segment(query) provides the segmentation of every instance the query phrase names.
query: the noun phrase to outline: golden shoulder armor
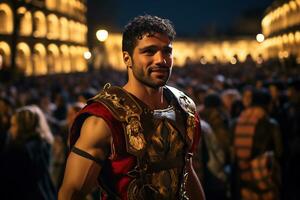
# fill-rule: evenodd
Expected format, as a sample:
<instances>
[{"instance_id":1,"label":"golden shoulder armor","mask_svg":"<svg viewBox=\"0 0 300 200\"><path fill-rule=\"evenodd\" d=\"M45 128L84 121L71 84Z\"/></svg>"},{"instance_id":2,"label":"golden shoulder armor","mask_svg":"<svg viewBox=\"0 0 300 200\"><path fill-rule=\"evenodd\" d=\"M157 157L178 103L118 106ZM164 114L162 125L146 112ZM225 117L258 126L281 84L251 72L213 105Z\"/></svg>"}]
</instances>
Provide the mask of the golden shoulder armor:
<instances>
[{"instance_id":1,"label":"golden shoulder armor","mask_svg":"<svg viewBox=\"0 0 300 200\"><path fill-rule=\"evenodd\" d=\"M181 91L175 88L170 86L166 86L166 88L170 90L176 98L181 108L190 115L194 115L196 111L196 106L193 100Z\"/></svg>"}]
</instances>

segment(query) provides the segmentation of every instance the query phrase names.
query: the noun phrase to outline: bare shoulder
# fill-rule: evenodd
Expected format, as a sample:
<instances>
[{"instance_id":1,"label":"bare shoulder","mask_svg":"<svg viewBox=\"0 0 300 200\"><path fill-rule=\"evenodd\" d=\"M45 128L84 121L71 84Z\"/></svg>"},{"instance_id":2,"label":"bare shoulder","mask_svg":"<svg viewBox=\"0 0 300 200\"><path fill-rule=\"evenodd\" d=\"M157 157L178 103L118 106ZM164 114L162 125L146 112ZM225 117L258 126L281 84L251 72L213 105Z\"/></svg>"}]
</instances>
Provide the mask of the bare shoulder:
<instances>
[{"instance_id":1,"label":"bare shoulder","mask_svg":"<svg viewBox=\"0 0 300 200\"><path fill-rule=\"evenodd\" d=\"M99 157L97 156L104 157L103 153L106 154L105 152L107 151L106 147L110 145L111 139L111 131L108 125L105 120L99 117L93 116L89 116L84 122L81 128L80 135L80 136L75 144L76 147L86 151L92 155Z\"/></svg>"}]
</instances>

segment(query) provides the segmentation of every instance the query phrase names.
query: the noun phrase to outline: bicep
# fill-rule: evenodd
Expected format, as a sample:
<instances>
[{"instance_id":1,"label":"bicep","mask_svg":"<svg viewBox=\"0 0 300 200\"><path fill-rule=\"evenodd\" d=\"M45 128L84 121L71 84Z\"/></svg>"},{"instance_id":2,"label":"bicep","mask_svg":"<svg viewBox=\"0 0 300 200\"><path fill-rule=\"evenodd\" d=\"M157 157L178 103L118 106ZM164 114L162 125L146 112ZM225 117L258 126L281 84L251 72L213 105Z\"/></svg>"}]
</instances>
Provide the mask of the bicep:
<instances>
[{"instance_id":1,"label":"bicep","mask_svg":"<svg viewBox=\"0 0 300 200\"><path fill-rule=\"evenodd\" d=\"M103 119L94 116L90 116L92 117L87 118L83 124L80 132L80 136L74 146L95 159L89 159L89 158L72 151L69 155L67 161L63 184L60 190L61 199L74 199L73 196L78 196L85 195L90 192L97 183L97 179L99 174L101 170L101 165L94 160L106 160L109 150L111 134L110 130L107 124ZM68 195L69 197L64 196Z\"/></svg>"},{"instance_id":2,"label":"bicep","mask_svg":"<svg viewBox=\"0 0 300 200\"><path fill-rule=\"evenodd\" d=\"M191 157L188 162L186 166L187 168L188 176L186 184L186 189L189 199L194 200L194 199L205 200L205 197L203 189L201 184L196 174L196 173L193 168L193 161Z\"/></svg>"}]
</instances>

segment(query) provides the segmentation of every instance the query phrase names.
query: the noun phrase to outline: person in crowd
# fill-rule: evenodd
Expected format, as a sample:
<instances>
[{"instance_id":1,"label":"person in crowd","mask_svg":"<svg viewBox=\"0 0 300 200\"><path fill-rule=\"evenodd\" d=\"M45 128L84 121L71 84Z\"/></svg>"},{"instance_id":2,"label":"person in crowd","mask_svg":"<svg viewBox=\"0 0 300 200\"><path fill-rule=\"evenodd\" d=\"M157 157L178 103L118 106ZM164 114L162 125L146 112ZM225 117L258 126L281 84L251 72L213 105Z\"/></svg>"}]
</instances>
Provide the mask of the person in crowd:
<instances>
[{"instance_id":1,"label":"person in crowd","mask_svg":"<svg viewBox=\"0 0 300 200\"><path fill-rule=\"evenodd\" d=\"M282 141L279 127L276 121L269 117L268 111L271 101L271 96L266 90L253 90L252 97L251 106L245 109L241 114L237 120L233 123L232 128L233 162L233 199L251 200L256 199L275 200L280 198L280 163L283 151L282 146Z\"/></svg>"},{"instance_id":2,"label":"person in crowd","mask_svg":"<svg viewBox=\"0 0 300 200\"><path fill-rule=\"evenodd\" d=\"M195 199L200 200L205 199L200 183L194 170L192 162L193 154L199 142L200 124L195 105L191 99L182 92L172 87L166 85L171 73L173 62L172 42L175 36L175 31L170 21L156 16L144 15L135 18L127 24L123 33L122 49L123 53L123 59L127 67L128 77L128 82L122 87L106 85L101 92L88 102L87 106L79 112L71 129L70 143L71 151L68 158L63 183L59 193L59 200L81 199L94 189L99 183L102 189L102 199Z\"/></svg>"},{"instance_id":3,"label":"person in crowd","mask_svg":"<svg viewBox=\"0 0 300 200\"><path fill-rule=\"evenodd\" d=\"M300 198L298 186L298 182L300 175L299 170L300 162L299 164L300 146L300 123L299 125L300 119L300 78L291 78L288 82L288 86L287 95L289 100L284 106L284 118L282 130L283 132L284 156L284 165L283 174L284 172L283 181L284 193L283 195L284 199L291 200L295 200Z\"/></svg>"},{"instance_id":4,"label":"person in crowd","mask_svg":"<svg viewBox=\"0 0 300 200\"><path fill-rule=\"evenodd\" d=\"M242 93L242 102L245 109L250 107L252 103L252 100L253 96L252 98L254 88L250 85L248 85L244 87Z\"/></svg>"},{"instance_id":5,"label":"person in crowd","mask_svg":"<svg viewBox=\"0 0 300 200\"><path fill-rule=\"evenodd\" d=\"M68 132L77 114L85 105L85 104L80 102L76 102L68 106L67 117L63 124L59 134L56 134L52 150L53 163L52 178L57 189L61 186L63 178L66 160L67 155L68 151L67 143L68 137Z\"/></svg>"},{"instance_id":6,"label":"person in crowd","mask_svg":"<svg viewBox=\"0 0 300 200\"><path fill-rule=\"evenodd\" d=\"M8 142L9 142L10 136L8 132L10 125L10 120L13 110L13 104L10 98L4 97L0 97L0 154L2 151Z\"/></svg>"},{"instance_id":7,"label":"person in crowd","mask_svg":"<svg viewBox=\"0 0 300 200\"><path fill-rule=\"evenodd\" d=\"M232 107L234 102L240 101L241 97L240 93L235 89L225 89L221 94L221 98L223 106L226 112L230 119L232 116Z\"/></svg>"},{"instance_id":8,"label":"person in crowd","mask_svg":"<svg viewBox=\"0 0 300 200\"><path fill-rule=\"evenodd\" d=\"M229 136L230 138L229 129L229 120L228 116L224 110L223 108L221 99L219 95L215 93L206 96L204 100L204 110L200 113L203 120L205 120L212 128L213 132L214 132L219 143L225 155L228 155L230 147L230 143Z\"/></svg>"},{"instance_id":9,"label":"person in crowd","mask_svg":"<svg viewBox=\"0 0 300 200\"><path fill-rule=\"evenodd\" d=\"M19 108L11 118L11 123L10 132L12 139L10 143L6 147L4 151L1 155L0 176L1 187L0 189L1 199L6 200L17 200L21 199L28 200L36 199L43 200L53 200L57 199L57 193L54 187L49 173L50 157L50 148L53 141L53 137L42 111L34 105Z\"/></svg>"},{"instance_id":10,"label":"person in crowd","mask_svg":"<svg viewBox=\"0 0 300 200\"><path fill-rule=\"evenodd\" d=\"M196 162L195 169L196 172L203 185L203 188L207 199L221 199L223 200L230 199L230 181L229 176L230 176L228 159L225 154L225 153L221 147L220 142L217 138L211 126L205 121L201 119L201 128L202 138L199 146L195 155L195 159L199 160L201 162Z\"/></svg>"},{"instance_id":11,"label":"person in crowd","mask_svg":"<svg viewBox=\"0 0 300 200\"><path fill-rule=\"evenodd\" d=\"M283 109L285 102L286 104L287 99L285 95L282 91L283 91L285 86L283 82L281 81L273 81L268 84L268 88L270 92L272 98L270 108L270 117L274 118L280 125L284 119L283 118Z\"/></svg>"}]
</instances>

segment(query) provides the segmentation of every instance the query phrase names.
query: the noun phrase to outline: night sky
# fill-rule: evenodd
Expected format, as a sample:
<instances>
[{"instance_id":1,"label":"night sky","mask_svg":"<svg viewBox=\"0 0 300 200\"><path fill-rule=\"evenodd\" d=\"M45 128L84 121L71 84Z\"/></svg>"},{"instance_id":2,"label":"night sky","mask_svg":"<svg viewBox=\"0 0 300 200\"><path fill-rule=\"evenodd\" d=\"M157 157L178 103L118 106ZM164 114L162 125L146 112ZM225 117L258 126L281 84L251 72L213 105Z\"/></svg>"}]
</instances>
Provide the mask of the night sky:
<instances>
[{"instance_id":1,"label":"night sky","mask_svg":"<svg viewBox=\"0 0 300 200\"><path fill-rule=\"evenodd\" d=\"M170 19L174 24L178 34L184 36L195 36L200 33L206 32L207 29L211 29L212 27L218 31L226 31L232 28L241 17L245 16L245 13L252 13L258 22L261 18L265 10L274 0L210 0L206 1L202 0L181 0L176 2L172 0L121 0L111 0L107 1L101 0L88 0L88 21L95 29L104 28L114 31L121 31L128 20L138 15L144 14L146 13L156 15Z\"/></svg>"}]
</instances>

